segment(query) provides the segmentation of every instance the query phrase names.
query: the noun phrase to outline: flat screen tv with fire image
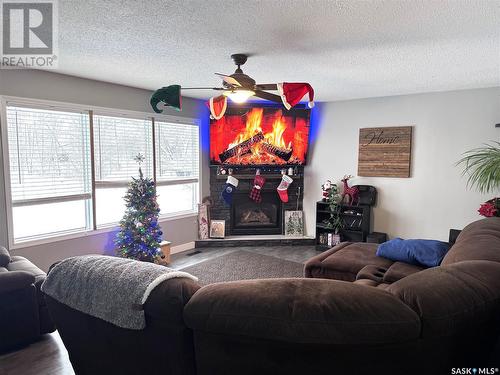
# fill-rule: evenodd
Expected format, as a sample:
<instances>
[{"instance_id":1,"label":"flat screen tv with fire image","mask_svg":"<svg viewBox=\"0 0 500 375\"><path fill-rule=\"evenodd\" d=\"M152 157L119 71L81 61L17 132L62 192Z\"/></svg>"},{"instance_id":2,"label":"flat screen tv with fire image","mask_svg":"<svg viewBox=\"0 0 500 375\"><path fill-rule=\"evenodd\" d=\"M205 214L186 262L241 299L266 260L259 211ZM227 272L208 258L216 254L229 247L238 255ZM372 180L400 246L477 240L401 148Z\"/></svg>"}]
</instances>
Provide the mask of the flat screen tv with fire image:
<instances>
[{"instance_id":1,"label":"flat screen tv with fire image","mask_svg":"<svg viewBox=\"0 0 500 375\"><path fill-rule=\"evenodd\" d=\"M256 107L246 108L234 107L228 109L223 117L218 120L212 119L210 123L210 159L212 165L253 166L274 165L305 165L308 147L310 123L310 110L305 108L294 108L287 110L283 108L267 107Z\"/></svg>"}]
</instances>

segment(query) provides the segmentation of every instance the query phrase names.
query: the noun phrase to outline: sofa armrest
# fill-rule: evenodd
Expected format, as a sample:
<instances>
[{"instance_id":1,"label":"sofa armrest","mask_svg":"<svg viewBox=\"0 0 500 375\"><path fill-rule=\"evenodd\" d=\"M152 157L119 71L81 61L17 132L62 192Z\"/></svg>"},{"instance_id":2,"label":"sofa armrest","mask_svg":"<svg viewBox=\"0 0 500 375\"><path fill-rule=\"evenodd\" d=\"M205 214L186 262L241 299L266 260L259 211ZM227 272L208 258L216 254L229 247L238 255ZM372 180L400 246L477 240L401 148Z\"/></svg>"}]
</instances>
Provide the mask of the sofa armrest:
<instances>
[{"instance_id":1,"label":"sofa armrest","mask_svg":"<svg viewBox=\"0 0 500 375\"><path fill-rule=\"evenodd\" d=\"M156 319L167 321L172 325L184 326L183 315L184 307L191 297L201 287L194 281L187 278L173 278L164 281L153 290L149 296L144 306L144 310L147 318Z\"/></svg>"},{"instance_id":2,"label":"sofa armrest","mask_svg":"<svg viewBox=\"0 0 500 375\"><path fill-rule=\"evenodd\" d=\"M500 263L489 261L474 260L455 263L450 265L430 268L406 277L390 285L385 291L393 294L414 310L420 316L422 323L422 337L434 337L451 336L479 326L498 316L500 312ZM494 331L493 325L490 330Z\"/></svg>"},{"instance_id":3,"label":"sofa armrest","mask_svg":"<svg viewBox=\"0 0 500 375\"><path fill-rule=\"evenodd\" d=\"M0 267L5 267L10 263L11 259L9 251L4 247L2 246L0 246Z\"/></svg>"},{"instance_id":4,"label":"sofa armrest","mask_svg":"<svg viewBox=\"0 0 500 375\"><path fill-rule=\"evenodd\" d=\"M304 272L304 276L308 278L314 278L313 270L316 268L321 267L322 262L330 256L348 246L353 243L349 242L343 242L338 244L330 249L319 254L309 259L305 264Z\"/></svg>"},{"instance_id":5,"label":"sofa armrest","mask_svg":"<svg viewBox=\"0 0 500 375\"><path fill-rule=\"evenodd\" d=\"M0 273L0 294L9 292L31 286L35 281L35 277L28 272L22 271L10 271L8 272L4 272Z\"/></svg>"},{"instance_id":6,"label":"sofa armrest","mask_svg":"<svg viewBox=\"0 0 500 375\"><path fill-rule=\"evenodd\" d=\"M187 325L195 331L236 336L242 336L295 343L340 344L369 344L402 342L418 338L420 331L420 321L416 313L398 299L383 290L336 280L306 279L265 279L213 284L204 287L195 293L184 309L184 318Z\"/></svg>"}]
</instances>

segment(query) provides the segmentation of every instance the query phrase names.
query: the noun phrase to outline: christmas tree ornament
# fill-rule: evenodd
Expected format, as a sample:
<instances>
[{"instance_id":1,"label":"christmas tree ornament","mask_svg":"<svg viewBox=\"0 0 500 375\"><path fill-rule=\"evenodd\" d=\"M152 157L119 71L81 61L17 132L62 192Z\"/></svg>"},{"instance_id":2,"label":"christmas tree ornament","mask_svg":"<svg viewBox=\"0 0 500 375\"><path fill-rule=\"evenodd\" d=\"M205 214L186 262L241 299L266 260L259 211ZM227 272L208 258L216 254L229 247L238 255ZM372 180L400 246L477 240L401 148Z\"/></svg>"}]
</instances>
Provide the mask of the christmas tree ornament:
<instances>
[{"instance_id":1,"label":"christmas tree ornament","mask_svg":"<svg viewBox=\"0 0 500 375\"><path fill-rule=\"evenodd\" d=\"M228 176L226 183L223 190L221 194L226 204L231 205L232 201L232 197L234 192L239 184L239 180L232 176Z\"/></svg>"},{"instance_id":2,"label":"christmas tree ornament","mask_svg":"<svg viewBox=\"0 0 500 375\"><path fill-rule=\"evenodd\" d=\"M280 183L278 187L277 186L277 191L281 201L285 203L287 203L289 199L288 196L288 189L289 185L293 182L293 179L287 175L283 175Z\"/></svg>"},{"instance_id":3,"label":"christmas tree ornament","mask_svg":"<svg viewBox=\"0 0 500 375\"><path fill-rule=\"evenodd\" d=\"M213 119L217 120L221 119L224 115L226 111L227 107L227 97L223 95L213 97L209 99L206 103L206 104L210 111L210 118Z\"/></svg>"},{"instance_id":4,"label":"christmas tree ornament","mask_svg":"<svg viewBox=\"0 0 500 375\"><path fill-rule=\"evenodd\" d=\"M160 88L153 93L150 99L150 103L153 109L156 113L160 113L164 112L157 107L159 103L163 102L166 106L170 106L179 111L182 109L181 85L171 85L169 86Z\"/></svg>"},{"instance_id":5,"label":"christmas tree ornament","mask_svg":"<svg viewBox=\"0 0 500 375\"><path fill-rule=\"evenodd\" d=\"M264 177L259 174L256 174L254 180L254 185L251 190L249 196L251 199L257 203L259 203L262 201L261 192L266 180Z\"/></svg>"},{"instance_id":6,"label":"christmas tree ornament","mask_svg":"<svg viewBox=\"0 0 500 375\"><path fill-rule=\"evenodd\" d=\"M312 87L309 83L292 83L285 82L279 83L277 85L278 92L286 109L288 110L298 104L303 97L307 94L309 95L309 99L308 106L310 108L314 107L314 91Z\"/></svg>"}]
</instances>

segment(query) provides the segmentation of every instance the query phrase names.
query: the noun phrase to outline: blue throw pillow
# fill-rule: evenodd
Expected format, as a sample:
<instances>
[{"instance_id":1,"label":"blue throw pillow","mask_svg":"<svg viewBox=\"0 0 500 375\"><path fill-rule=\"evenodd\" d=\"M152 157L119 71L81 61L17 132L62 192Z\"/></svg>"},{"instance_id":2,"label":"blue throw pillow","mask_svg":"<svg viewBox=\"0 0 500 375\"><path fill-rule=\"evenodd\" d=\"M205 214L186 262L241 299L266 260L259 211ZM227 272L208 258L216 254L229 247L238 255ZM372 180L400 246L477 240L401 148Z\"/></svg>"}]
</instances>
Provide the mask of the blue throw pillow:
<instances>
[{"instance_id":1,"label":"blue throw pillow","mask_svg":"<svg viewBox=\"0 0 500 375\"><path fill-rule=\"evenodd\" d=\"M399 261L411 264L432 267L438 266L449 249L449 244L445 242L433 240L426 240L416 239L404 240L400 238L395 238L380 245L377 250L376 255L382 257L395 261Z\"/></svg>"}]
</instances>

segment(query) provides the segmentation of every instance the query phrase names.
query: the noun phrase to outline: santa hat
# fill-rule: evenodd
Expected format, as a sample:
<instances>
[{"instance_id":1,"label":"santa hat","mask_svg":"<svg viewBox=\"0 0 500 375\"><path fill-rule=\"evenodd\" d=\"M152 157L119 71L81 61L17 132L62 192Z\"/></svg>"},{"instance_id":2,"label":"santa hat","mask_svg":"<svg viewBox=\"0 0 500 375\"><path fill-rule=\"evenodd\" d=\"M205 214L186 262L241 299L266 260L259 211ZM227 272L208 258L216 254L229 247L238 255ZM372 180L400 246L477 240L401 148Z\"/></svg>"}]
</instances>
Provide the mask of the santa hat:
<instances>
[{"instance_id":1,"label":"santa hat","mask_svg":"<svg viewBox=\"0 0 500 375\"><path fill-rule=\"evenodd\" d=\"M209 99L206 103L207 107L209 108L210 112L211 113L210 118L217 120L218 120L223 117L227 108L227 97L223 95L220 96L214 97L213 97Z\"/></svg>"},{"instance_id":2,"label":"santa hat","mask_svg":"<svg viewBox=\"0 0 500 375\"><path fill-rule=\"evenodd\" d=\"M286 109L290 109L300 102L304 95L309 94L309 102L308 104L309 108L314 107L314 91L311 85L307 83L292 83L285 82L277 84L278 91L281 98Z\"/></svg>"},{"instance_id":3,"label":"santa hat","mask_svg":"<svg viewBox=\"0 0 500 375\"><path fill-rule=\"evenodd\" d=\"M179 111L180 111L182 106L181 87L180 85L171 85L169 86L160 88L153 93L150 99L150 103L153 109L157 113L162 113L162 110L158 109L157 105L162 101L166 106L170 106Z\"/></svg>"}]
</instances>

